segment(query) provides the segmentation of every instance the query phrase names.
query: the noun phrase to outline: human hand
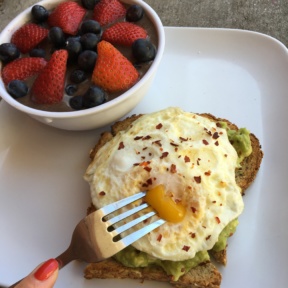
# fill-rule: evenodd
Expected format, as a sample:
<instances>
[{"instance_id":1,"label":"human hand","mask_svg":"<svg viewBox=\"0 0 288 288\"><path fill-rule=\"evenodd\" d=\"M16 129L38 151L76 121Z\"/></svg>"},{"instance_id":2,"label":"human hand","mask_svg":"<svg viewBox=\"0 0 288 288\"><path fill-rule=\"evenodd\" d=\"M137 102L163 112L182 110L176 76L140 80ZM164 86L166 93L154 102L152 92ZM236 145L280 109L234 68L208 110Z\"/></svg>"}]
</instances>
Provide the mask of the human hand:
<instances>
[{"instance_id":1,"label":"human hand","mask_svg":"<svg viewBox=\"0 0 288 288\"><path fill-rule=\"evenodd\" d=\"M53 259L50 259L45 262L41 264L37 267L27 276L20 281L15 287L16 288L52 288L54 285L56 281L58 275L58 271L59 269L57 260Z\"/></svg>"}]
</instances>

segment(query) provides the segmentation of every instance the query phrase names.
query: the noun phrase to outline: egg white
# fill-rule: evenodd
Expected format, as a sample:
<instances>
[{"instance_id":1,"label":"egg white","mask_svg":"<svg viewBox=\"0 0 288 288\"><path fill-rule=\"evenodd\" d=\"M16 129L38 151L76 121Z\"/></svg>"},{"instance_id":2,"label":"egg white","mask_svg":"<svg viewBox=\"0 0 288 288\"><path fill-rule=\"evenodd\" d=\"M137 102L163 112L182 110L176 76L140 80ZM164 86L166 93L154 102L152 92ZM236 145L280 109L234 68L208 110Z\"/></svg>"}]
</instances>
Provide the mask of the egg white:
<instances>
[{"instance_id":1,"label":"egg white","mask_svg":"<svg viewBox=\"0 0 288 288\"><path fill-rule=\"evenodd\" d=\"M235 179L235 169L237 165L237 153L230 143L225 129L217 127L215 123L208 119L192 113L185 112L178 108L168 108L161 111L141 116L126 130L119 133L110 141L100 148L94 159L89 166L84 177L90 183L92 202L98 208L133 194L149 189L158 185L163 184L168 195L187 209L184 219L178 223L166 223L134 243L134 247L162 260L180 261L193 258L197 252L211 249L217 241L220 233L227 224L240 215L244 207L240 189L237 185ZM143 226L155 220L155 216L147 222L140 224Z\"/></svg>"}]
</instances>

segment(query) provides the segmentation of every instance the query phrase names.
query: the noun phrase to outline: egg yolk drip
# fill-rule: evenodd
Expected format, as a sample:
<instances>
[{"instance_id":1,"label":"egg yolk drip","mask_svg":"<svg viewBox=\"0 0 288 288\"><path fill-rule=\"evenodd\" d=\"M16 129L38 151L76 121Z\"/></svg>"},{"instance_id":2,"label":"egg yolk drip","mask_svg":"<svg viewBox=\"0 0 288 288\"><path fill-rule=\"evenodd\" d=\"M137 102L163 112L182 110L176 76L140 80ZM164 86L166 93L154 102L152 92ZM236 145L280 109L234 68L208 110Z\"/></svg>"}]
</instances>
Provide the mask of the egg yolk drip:
<instances>
[{"instance_id":1,"label":"egg yolk drip","mask_svg":"<svg viewBox=\"0 0 288 288\"><path fill-rule=\"evenodd\" d=\"M165 189L164 185L158 185L147 192L144 200L147 203L156 211L159 217L169 222L175 223L180 222L182 221L185 215L186 210L184 206L183 206L179 203L174 202L172 198L169 196L165 195Z\"/></svg>"}]
</instances>

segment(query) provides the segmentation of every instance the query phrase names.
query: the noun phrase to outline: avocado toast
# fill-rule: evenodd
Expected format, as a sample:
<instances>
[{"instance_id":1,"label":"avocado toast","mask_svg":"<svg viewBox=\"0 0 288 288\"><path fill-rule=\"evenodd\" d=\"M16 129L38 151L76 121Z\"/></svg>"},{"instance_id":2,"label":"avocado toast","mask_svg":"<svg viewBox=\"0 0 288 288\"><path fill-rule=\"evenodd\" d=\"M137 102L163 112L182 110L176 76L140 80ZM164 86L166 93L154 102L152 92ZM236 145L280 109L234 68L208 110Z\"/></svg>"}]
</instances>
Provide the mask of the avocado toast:
<instances>
[{"instance_id":1,"label":"avocado toast","mask_svg":"<svg viewBox=\"0 0 288 288\"><path fill-rule=\"evenodd\" d=\"M143 279L169 282L176 287L220 287L221 279L221 274L214 265L210 262L208 254L203 255L194 263L189 263L189 269L182 263L176 268L186 271L179 277L171 276L167 269L153 263L147 267L134 267L128 263L129 268L119 262L119 257L116 255L115 259L109 259L100 263L92 263L87 265L84 276L88 279L95 278L120 278ZM216 123L217 127L224 127L228 132L228 136L231 131L229 140L236 148L239 158L241 161L240 165L236 168L235 175L237 185L241 188L241 194L244 195L245 190L248 188L255 178L260 166L263 155L259 141L256 137L247 130L242 130L227 120L215 117L210 114L201 114L200 116L204 117ZM133 126L133 122L143 116L141 115L134 115L122 121L113 124L111 132L104 132L96 145L89 155L93 160L99 149L103 146L119 133L128 129ZM236 228L237 224L237 219L230 222L219 237L223 239L207 252L218 262L222 264L226 264L226 256L227 238L232 235ZM130 254L136 258L137 254L143 253L133 249ZM96 209L93 204L88 210L89 213ZM245 157L245 150L250 149L249 156ZM245 140L243 144L235 143L241 141L241 137ZM243 152L239 149L239 145L245 148ZM247 138L249 139L248 148L246 146ZM237 135L232 131L238 131Z\"/></svg>"}]
</instances>

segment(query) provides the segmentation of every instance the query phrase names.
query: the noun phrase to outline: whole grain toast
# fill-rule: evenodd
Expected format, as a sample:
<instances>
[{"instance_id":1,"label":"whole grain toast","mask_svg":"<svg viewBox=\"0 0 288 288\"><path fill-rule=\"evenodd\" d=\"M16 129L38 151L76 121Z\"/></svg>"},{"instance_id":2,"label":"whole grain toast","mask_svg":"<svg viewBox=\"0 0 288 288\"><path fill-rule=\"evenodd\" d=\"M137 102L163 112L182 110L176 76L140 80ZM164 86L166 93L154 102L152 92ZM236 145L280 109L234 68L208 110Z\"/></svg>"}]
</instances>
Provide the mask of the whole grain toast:
<instances>
[{"instance_id":1,"label":"whole grain toast","mask_svg":"<svg viewBox=\"0 0 288 288\"><path fill-rule=\"evenodd\" d=\"M192 269L188 273L184 275L176 282L171 279L161 268L155 266L147 268L132 268L126 267L112 259L111 259L98 263L91 263L86 266L84 273L84 277L88 279L97 278L105 279L108 278L117 278L121 279L125 278L142 280L152 280L168 282L178 288L200 288L215 288L220 287L221 279L221 274L211 262L203 263ZM262 162L263 154L259 140L253 133L250 133L250 137L252 148L252 153L241 162L241 167L237 168L235 172L236 182L242 190L242 195L245 195L245 192L254 180ZM102 133L100 138L96 145L90 152L90 158L93 159L99 149L114 137L119 132L127 129L137 119L143 115L140 114L138 115L133 115L121 121L116 122L111 128L111 131ZM224 250L217 252L213 250L209 251L210 255L219 263L226 265L227 259L227 246ZM199 115L207 118L216 123L226 122L229 129L238 130L237 126L228 120L216 117L208 113L199 114ZM93 205L87 209L87 213L90 213L96 209Z\"/></svg>"}]
</instances>

